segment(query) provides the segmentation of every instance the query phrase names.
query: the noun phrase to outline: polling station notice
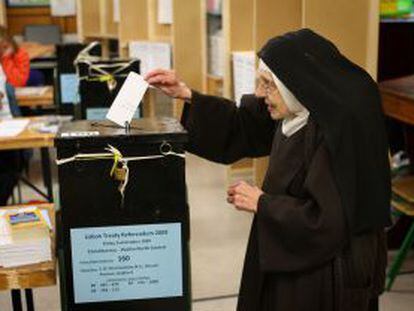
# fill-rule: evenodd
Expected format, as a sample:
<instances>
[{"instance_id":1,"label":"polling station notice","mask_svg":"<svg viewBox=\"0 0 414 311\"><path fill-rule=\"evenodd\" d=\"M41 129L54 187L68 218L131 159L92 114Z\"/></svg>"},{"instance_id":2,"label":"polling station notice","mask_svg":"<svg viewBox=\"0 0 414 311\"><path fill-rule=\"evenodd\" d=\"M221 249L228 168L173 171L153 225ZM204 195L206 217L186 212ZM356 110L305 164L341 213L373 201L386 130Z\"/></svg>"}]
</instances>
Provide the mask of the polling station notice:
<instances>
[{"instance_id":1,"label":"polling station notice","mask_svg":"<svg viewBox=\"0 0 414 311\"><path fill-rule=\"evenodd\" d=\"M74 295L75 304L84 303L158 298L178 297L183 295L181 223L169 223L167 224L139 225L117 226L89 228L74 228L70 230L72 259Z\"/></svg>"}]
</instances>

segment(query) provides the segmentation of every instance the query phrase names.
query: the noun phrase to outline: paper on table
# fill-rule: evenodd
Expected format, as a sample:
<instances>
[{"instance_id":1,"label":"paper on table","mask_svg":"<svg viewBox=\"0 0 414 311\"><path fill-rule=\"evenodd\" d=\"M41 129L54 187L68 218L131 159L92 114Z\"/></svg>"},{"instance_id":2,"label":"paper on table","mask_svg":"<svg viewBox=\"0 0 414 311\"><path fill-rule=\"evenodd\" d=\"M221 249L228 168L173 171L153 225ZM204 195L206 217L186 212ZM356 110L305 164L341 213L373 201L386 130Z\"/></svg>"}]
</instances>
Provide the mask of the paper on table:
<instances>
[{"instance_id":1,"label":"paper on table","mask_svg":"<svg viewBox=\"0 0 414 311\"><path fill-rule=\"evenodd\" d=\"M172 0L158 0L158 23L161 24L172 24L173 22L173 13Z\"/></svg>"},{"instance_id":2,"label":"paper on table","mask_svg":"<svg viewBox=\"0 0 414 311\"><path fill-rule=\"evenodd\" d=\"M0 211L0 266L7 268L30 264L34 264L53 260L52 259L51 252L51 239L48 231L41 228L28 228L28 230L13 233L5 217L8 213L25 212L29 212L34 210L38 207L32 206L23 208L10 210ZM46 210L40 210L41 213L50 229L52 229L50 218Z\"/></svg>"},{"instance_id":3,"label":"paper on table","mask_svg":"<svg viewBox=\"0 0 414 311\"><path fill-rule=\"evenodd\" d=\"M11 119L13 120L6 120L0 121L0 137L14 137L20 134L26 127L29 124L30 120L24 119L19 119L15 120Z\"/></svg>"},{"instance_id":4,"label":"paper on table","mask_svg":"<svg viewBox=\"0 0 414 311\"><path fill-rule=\"evenodd\" d=\"M138 58L141 62L140 64L141 74L145 75L148 71L159 68L168 70L171 69L171 45L167 43L159 42L137 41L132 41L129 45L129 54L131 58Z\"/></svg>"},{"instance_id":5,"label":"paper on table","mask_svg":"<svg viewBox=\"0 0 414 311\"><path fill-rule=\"evenodd\" d=\"M106 118L123 127L125 126L125 122L131 122L136 110L138 107L149 85L140 75L134 72L130 72L127 78L121 88L117 96L111 106L106 117Z\"/></svg>"},{"instance_id":6,"label":"paper on table","mask_svg":"<svg viewBox=\"0 0 414 311\"><path fill-rule=\"evenodd\" d=\"M244 52L232 52L233 60L233 79L235 99L237 105L240 105L241 97L245 94L250 94L254 93L255 89L256 68L255 63L255 53L252 51L248 51Z\"/></svg>"},{"instance_id":7,"label":"paper on table","mask_svg":"<svg viewBox=\"0 0 414 311\"><path fill-rule=\"evenodd\" d=\"M20 87L16 88L16 95L17 97L34 96L41 96L45 94L49 88L50 87L45 86L43 87Z\"/></svg>"}]
</instances>

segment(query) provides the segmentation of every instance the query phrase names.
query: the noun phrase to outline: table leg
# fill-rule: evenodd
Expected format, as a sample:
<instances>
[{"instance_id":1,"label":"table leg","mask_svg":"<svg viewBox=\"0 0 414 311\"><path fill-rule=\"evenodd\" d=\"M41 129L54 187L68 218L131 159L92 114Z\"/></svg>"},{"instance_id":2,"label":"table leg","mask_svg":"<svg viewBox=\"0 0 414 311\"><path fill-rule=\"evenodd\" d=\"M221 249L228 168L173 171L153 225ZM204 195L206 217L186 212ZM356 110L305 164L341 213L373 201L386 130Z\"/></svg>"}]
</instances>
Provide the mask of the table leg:
<instances>
[{"instance_id":1,"label":"table leg","mask_svg":"<svg viewBox=\"0 0 414 311\"><path fill-rule=\"evenodd\" d=\"M16 289L14 289L11 291L12 301L12 305L13 311L22 311L23 309L22 307L21 294L20 290Z\"/></svg>"},{"instance_id":2,"label":"table leg","mask_svg":"<svg viewBox=\"0 0 414 311\"><path fill-rule=\"evenodd\" d=\"M35 310L34 307L33 292L31 288L27 288L26 290L25 288L26 299L27 311L33 311Z\"/></svg>"},{"instance_id":3,"label":"table leg","mask_svg":"<svg viewBox=\"0 0 414 311\"><path fill-rule=\"evenodd\" d=\"M53 192L52 177L50 161L49 149L47 148L41 148L41 154L42 168L43 178L44 184L47 190L47 194L50 202L53 202Z\"/></svg>"}]
</instances>

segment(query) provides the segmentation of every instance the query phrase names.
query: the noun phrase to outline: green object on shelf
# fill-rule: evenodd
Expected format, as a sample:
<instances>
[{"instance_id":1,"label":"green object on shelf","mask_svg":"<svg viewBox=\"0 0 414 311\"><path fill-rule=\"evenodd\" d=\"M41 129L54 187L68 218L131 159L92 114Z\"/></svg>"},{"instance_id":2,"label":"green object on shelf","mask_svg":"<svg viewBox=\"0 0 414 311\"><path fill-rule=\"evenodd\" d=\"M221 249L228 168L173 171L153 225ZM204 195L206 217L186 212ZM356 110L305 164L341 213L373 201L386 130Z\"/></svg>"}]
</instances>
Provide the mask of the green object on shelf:
<instances>
[{"instance_id":1,"label":"green object on shelf","mask_svg":"<svg viewBox=\"0 0 414 311\"><path fill-rule=\"evenodd\" d=\"M410 15L413 11L413 1L411 0L381 0L380 5L380 13L381 17L400 17L406 15Z\"/></svg>"}]
</instances>

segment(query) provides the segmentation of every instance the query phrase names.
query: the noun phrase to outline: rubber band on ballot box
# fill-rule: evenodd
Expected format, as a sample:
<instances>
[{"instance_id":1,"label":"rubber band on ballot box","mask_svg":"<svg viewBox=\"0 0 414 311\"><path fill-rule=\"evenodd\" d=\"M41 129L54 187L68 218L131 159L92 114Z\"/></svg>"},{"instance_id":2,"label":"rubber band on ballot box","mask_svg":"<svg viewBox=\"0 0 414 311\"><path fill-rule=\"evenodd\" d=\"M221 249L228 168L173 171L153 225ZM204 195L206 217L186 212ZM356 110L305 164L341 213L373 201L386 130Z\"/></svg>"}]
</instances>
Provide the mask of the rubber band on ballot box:
<instances>
[{"instance_id":1,"label":"rubber band on ballot box","mask_svg":"<svg viewBox=\"0 0 414 311\"><path fill-rule=\"evenodd\" d=\"M113 178L117 169L121 164L121 169L125 170L125 175L118 188L123 200L125 191L129 180L129 169L128 164L129 162L151 160L164 158L168 156L173 156L181 158L185 158L185 153L177 153L172 150L172 146L168 142L163 142L160 146L159 150L160 154L146 156L142 156L124 157L120 151L116 148L110 145L104 149L109 152L103 153L80 153L68 158L61 159L55 160L58 166L67 164L72 162L81 161L108 160L113 160L113 165L110 172L110 177Z\"/></svg>"}]
</instances>

